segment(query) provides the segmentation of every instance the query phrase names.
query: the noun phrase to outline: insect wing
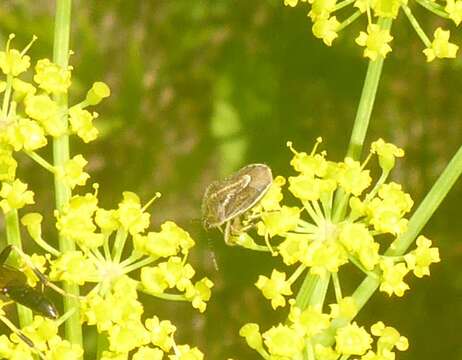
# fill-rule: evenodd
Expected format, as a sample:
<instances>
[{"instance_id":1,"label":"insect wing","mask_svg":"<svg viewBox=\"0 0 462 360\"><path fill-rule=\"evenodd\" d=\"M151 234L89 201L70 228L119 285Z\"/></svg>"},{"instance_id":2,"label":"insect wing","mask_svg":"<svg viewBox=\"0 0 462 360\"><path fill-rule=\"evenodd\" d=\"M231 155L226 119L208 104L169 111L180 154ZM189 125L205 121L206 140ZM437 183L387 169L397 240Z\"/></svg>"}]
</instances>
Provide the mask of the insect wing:
<instances>
[{"instance_id":1,"label":"insect wing","mask_svg":"<svg viewBox=\"0 0 462 360\"><path fill-rule=\"evenodd\" d=\"M222 181L213 182L207 189L203 201L203 212L204 224L205 228L222 225L225 222L245 212L255 205L264 195L268 189L272 181L272 174L270 168L263 164L251 164L241 169L230 177Z\"/></svg>"}]
</instances>

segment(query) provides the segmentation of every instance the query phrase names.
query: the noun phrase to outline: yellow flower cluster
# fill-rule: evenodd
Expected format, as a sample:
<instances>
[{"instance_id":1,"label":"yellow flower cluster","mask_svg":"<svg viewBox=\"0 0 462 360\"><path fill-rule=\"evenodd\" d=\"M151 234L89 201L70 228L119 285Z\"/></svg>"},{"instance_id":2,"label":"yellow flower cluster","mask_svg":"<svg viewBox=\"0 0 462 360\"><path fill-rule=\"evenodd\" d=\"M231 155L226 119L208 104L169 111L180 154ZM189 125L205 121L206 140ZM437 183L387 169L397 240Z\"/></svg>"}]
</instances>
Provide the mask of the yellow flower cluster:
<instances>
[{"instance_id":1,"label":"yellow flower cluster","mask_svg":"<svg viewBox=\"0 0 462 360\"><path fill-rule=\"evenodd\" d=\"M422 235L416 241L417 248L402 256L387 256L384 249L406 231L408 224L406 216L414 205L410 195L404 192L400 184L387 180L397 158L404 156L404 151L396 146L380 139L372 143L369 156L363 163L347 158L341 162L329 161L325 152L316 152L321 139L319 139L310 154L296 151L289 141L288 145L294 155L290 163L297 174L286 179L278 175L261 201L244 216L242 229L256 228L258 234L264 238L264 244L260 244L248 233L243 233L237 226L233 228L231 236L232 243L259 251L265 250L280 256L286 266L296 266L294 270L284 271L274 269L270 277L260 275L256 285L274 309L286 306L286 302L292 302L292 286L303 273L309 273L328 279L333 278L338 302L343 301L337 275L341 267L350 262L361 271L379 281L380 290L390 295L402 296L409 287L405 280L407 274L412 271L418 278L429 274L429 265L440 261L438 249L432 246L432 242ZM369 335L353 324L337 332L335 354L352 355L366 354L370 347ZM279 342L295 329L281 325L262 335L264 340L269 336L272 340L271 346L266 339L266 345L271 355L276 354ZM376 156L382 173L375 183L365 166ZM348 349L348 341L342 342L348 335L355 339L365 336L368 340L362 343L357 350ZM298 343L285 343L281 346L296 352L300 351ZM288 190L299 204L287 198L284 193L286 183ZM296 358L294 354L281 350L283 358ZM334 208L334 196L343 193L339 204ZM317 331L325 330L332 325L328 320L326 327ZM335 314L341 311L337 308L331 319L339 317ZM287 200L292 206L283 205ZM372 355L364 355L369 360ZM320 325L325 323L319 319Z\"/></svg>"},{"instance_id":2,"label":"yellow flower cluster","mask_svg":"<svg viewBox=\"0 0 462 360\"><path fill-rule=\"evenodd\" d=\"M167 300L190 302L200 312L205 311L214 284L207 278L194 281L195 271L187 261L189 253L195 243L188 233L172 221L165 222L158 231L149 231L150 215L146 210L159 194L143 207L136 193L126 192L116 208L107 210L98 206L98 186L94 185L95 192L71 196L68 203L55 212L56 228L60 236L75 243L75 250L60 251L51 246L42 236L41 224L44 217L37 213L28 213L21 218L21 224L26 228L29 235L46 252L45 256L32 255L22 269L31 287L37 284L37 270L45 274L50 281L61 281L88 288L88 292L80 298L80 310L83 323L96 327L98 333L107 338L109 347L101 355L101 359L151 359L202 360L204 355L194 346L175 344L176 327L169 321L145 313L137 294L141 292ZM47 59L36 61L31 83L18 78L31 66L30 56L25 55L30 45L21 51L10 48L12 37L10 36L5 51L0 52L0 69L7 78L0 85L4 98L0 116L0 207L4 214L17 216L17 211L34 202L34 194L25 183L16 178L16 166L15 153L21 151L52 173L70 190L86 184L90 176L84 171L87 161L81 154L73 156L61 166L54 166L36 152L48 144L49 137L74 134L86 142L94 140L99 133L93 123L98 114L87 111L87 107L96 105L110 94L109 88L102 82L95 82L82 101L67 110L54 101L54 96L66 93L71 85L71 68L63 68ZM36 317L33 323L21 329L16 328L5 316L0 308L0 320L12 329L11 337L0 335L0 359L32 359L32 354L36 354L42 359L81 359L84 350L58 337L58 324L64 323L70 312L57 321Z\"/></svg>"},{"instance_id":3,"label":"yellow flower cluster","mask_svg":"<svg viewBox=\"0 0 462 360\"><path fill-rule=\"evenodd\" d=\"M409 21L425 46L423 52L429 62L437 58L455 58L458 50L458 46L449 42L450 32L439 27L434 31L434 41L429 39L412 13L407 1L389 0L305 0L301 1L295 0L284 0L284 5L294 7L302 2L309 3L311 7L308 15L313 22L312 31L315 37L322 39L326 45L331 46L333 41L338 37L338 33L363 15L367 15L368 24L365 31L360 31L359 35L355 40L358 45L364 47L363 56L373 60L385 57L392 49L389 44L393 39L388 28L384 28L379 20L396 19L400 10L403 10ZM462 0L448 0L445 7L433 1L416 0L416 2L433 13L445 18L449 18L458 26L462 20ZM334 14L349 7L353 7L353 13L342 21L338 20Z\"/></svg>"},{"instance_id":4,"label":"yellow flower cluster","mask_svg":"<svg viewBox=\"0 0 462 360\"><path fill-rule=\"evenodd\" d=\"M358 326L356 322L349 322L345 320L356 310L352 298L344 298L337 304L332 305L330 314L323 313L315 307L309 307L303 311L294 305L292 300L288 323L275 325L265 332L261 333L258 325L253 323L245 324L240 331L240 335L244 337L249 347L256 350L263 358L284 360L303 359L302 353L310 354L312 359L334 360L355 355L357 360L386 360L395 358L395 349L402 351L408 349L408 342L406 338L400 335L396 329L386 326L382 322L378 322L371 327L370 333L363 327ZM335 326L335 332L328 335L324 332L335 323L340 324ZM325 344L334 341L335 345L329 346ZM376 350L372 347L375 336ZM324 346L318 341L322 337Z\"/></svg>"}]
</instances>

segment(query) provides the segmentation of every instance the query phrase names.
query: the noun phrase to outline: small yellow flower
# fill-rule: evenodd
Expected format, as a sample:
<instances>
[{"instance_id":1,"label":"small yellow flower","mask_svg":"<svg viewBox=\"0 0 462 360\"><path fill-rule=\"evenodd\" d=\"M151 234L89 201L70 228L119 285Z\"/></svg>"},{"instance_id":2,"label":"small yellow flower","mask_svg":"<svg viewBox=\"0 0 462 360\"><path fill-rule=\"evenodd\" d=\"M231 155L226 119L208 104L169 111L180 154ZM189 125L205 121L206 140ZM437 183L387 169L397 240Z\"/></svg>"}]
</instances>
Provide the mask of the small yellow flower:
<instances>
[{"instance_id":1,"label":"small yellow flower","mask_svg":"<svg viewBox=\"0 0 462 360\"><path fill-rule=\"evenodd\" d=\"M405 291L409 289L409 286L402 280L405 276L409 271L409 270L404 263L394 264L392 260L388 258L384 258L380 263L380 267L382 270L382 278L380 288L381 291L386 292L390 296L394 294L400 297L403 296Z\"/></svg>"},{"instance_id":2,"label":"small yellow flower","mask_svg":"<svg viewBox=\"0 0 462 360\"><path fill-rule=\"evenodd\" d=\"M73 158L68 160L60 170L60 175L63 179L66 184L73 190L77 185L81 186L85 185L87 180L90 178L89 174L83 171L83 169L88 162L81 154L77 154Z\"/></svg>"},{"instance_id":3,"label":"small yellow flower","mask_svg":"<svg viewBox=\"0 0 462 360\"><path fill-rule=\"evenodd\" d=\"M457 26L461 23L462 19L462 0L446 0L446 3L445 10L448 14L450 19L454 21L454 22Z\"/></svg>"},{"instance_id":4,"label":"small yellow flower","mask_svg":"<svg viewBox=\"0 0 462 360\"><path fill-rule=\"evenodd\" d=\"M273 327L267 331L263 335L264 342L267 347L270 354L276 358L291 359L300 354L304 347L304 341L303 337L298 334L295 330L287 326L279 324L277 327Z\"/></svg>"},{"instance_id":5,"label":"small yellow flower","mask_svg":"<svg viewBox=\"0 0 462 360\"><path fill-rule=\"evenodd\" d=\"M69 121L71 128L71 130L75 133L86 143L90 142L96 139L98 135L98 129L93 125L93 121L95 117L92 113L79 107L74 106L69 109Z\"/></svg>"},{"instance_id":6,"label":"small yellow flower","mask_svg":"<svg viewBox=\"0 0 462 360\"><path fill-rule=\"evenodd\" d=\"M431 247L432 241L421 235L416 239L417 249L405 255L405 259L409 269L413 270L415 276L420 278L426 275L430 275L429 267L431 263L435 263L440 262L439 250L435 247Z\"/></svg>"},{"instance_id":7,"label":"small yellow flower","mask_svg":"<svg viewBox=\"0 0 462 360\"><path fill-rule=\"evenodd\" d=\"M284 5L287 6L295 7L298 3L299 1L301 2L305 2L308 0L284 0Z\"/></svg>"},{"instance_id":8,"label":"small yellow flower","mask_svg":"<svg viewBox=\"0 0 462 360\"><path fill-rule=\"evenodd\" d=\"M331 46L333 41L339 36L337 30L340 24L340 23L335 16L329 18L323 19L317 19L313 24L312 29L314 36L318 38L323 40L323 41L327 46Z\"/></svg>"},{"instance_id":9,"label":"small yellow flower","mask_svg":"<svg viewBox=\"0 0 462 360\"><path fill-rule=\"evenodd\" d=\"M261 290L265 298L271 300L271 304L274 309L280 306L285 306L286 302L284 296L291 295L292 293L290 286L286 279L286 275L284 272L280 272L274 269L272 273L270 278L260 275L255 285Z\"/></svg>"},{"instance_id":10,"label":"small yellow flower","mask_svg":"<svg viewBox=\"0 0 462 360\"><path fill-rule=\"evenodd\" d=\"M38 84L40 88L44 90L48 93L55 94L59 94L66 93L71 84L71 73L69 69L64 69L58 65L52 62L48 59L42 59L37 61L35 69L34 81Z\"/></svg>"},{"instance_id":11,"label":"small yellow flower","mask_svg":"<svg viewBox=\"0 0 462 360\"><path fill-rule=\"evenodd\" d=\"M103 82L95 82L87 93L87 95L85 101L88 105L96 105L103 101L101 100L110 96L110 88Z\"/></svg>"},{"instance_id":12,"label":"small yellow flower","mask_svg":"<svg viewBox=\"0 0 462 360\"><path fill-rule=\"evenodd\" d=\"M434 39L430 47L423 50L423 51L427 58L427 62L431 62L436 58L455 58L458 50L458 46L454 44L449 42L450 32L449 30L444 30L439 26L434 33Z\"/></svg>"},{"instance_id":13,"label":"small yellow flower","mask_svg":"<svg viewBox=\"0 0 462 360\"><path fill-rule=\"evenodd\" d=\"M13 183L9 183L3 182L0 192L0 197L3 198L0 202L0 206L5 214L14 209L19 209L23 207L27 204L34 204L34 193L26 188L28 188L27 184L23 183L17 178Z\"/></svg>"},{"instance_id":14,"label":"small yellow flower","mask_svg":"<svg viewBox=\"0 0 462 360\"><path fill-rule=\"evenodd\" d=\"M361 355L365 353L371 347L372 339L368 332L363 327L359 327L354 321L353 323L345 326L338 329L335 337L336 341L336 352L346 355Z\"/></svg>"},{"instance_id":15,"label":"small yellow flower","mask_svg":"<svg viewBox=\"0 0 462 360\"><path fill-rule=\"evenodd\" d=\"M292 207L282 206L279 211L275 211L263 213L261 217L263 221L258 223L258 232L261 236L267 234L271 237L278 235L283 235L287 232L295 229L297 225L300 215L300 209L296 207Z\"/></svg>"},{"instance_id":16,"label":"small yellow flower","mask_svg":"<svg viewBox=\"0 0 462 360\"><path fill-rule=\"evenodd\" d=\"M394 38L390 35L389 30L382 30L379 25L375 24L370 24L367 28L367 33L361 31L359 36L355 39L357 44L366 48L364 51L364 57L368 57L372 60L375 60L380 57L385 57L392 49L388 44Z\"/></svg>"},{"instance_id":17,"label":"small yellow flower","mask_svg":"<svg viewBox=\"0 0 462 360\"><path fill-rule=\"evenodd\" d=\"M379 139L371 144L371 152L377 154L379 158L379 164L384 172L388 172L394 167L395 163L395 157L404 157L404 150L391 143L386 143L383 139Z\"/></svg>"},{"instance_id":18,"label":"small yellow flower","mask_svg":"<svg viewBox=\"0 0 462 360\"><path fill-rule=\"evenodd\" d=\"M30 67L30 57L27 55L22 54L22 53L15 49L11 49L9 50L0 52L0 68L5 75L11 75L15 77L24 72Z\"/></svg>"},{"instance_id":19,"label":"small yellow flower","mask_svg":"<svg viewBox=\"0 0 462 360\"><path fill-rule=\"evenodd\" d=\"M250 348L258 350L263 348L263 343L261 334L259 328L258 324L253 323L249 323L242 326L239 332L239 335L245 338L247 343L248 344Z\"/></svg>"},{"instance_id":20,"label":"small yellow flower","mask_svg":"<svg viewBox=\"0 0 462 360\"><path fill-rule=\"evenodd\" d=\"M338 182L340 187L347 193L352 194L355 196L359 196L371 183L372 179L371 179L369 170L363 170L359 162L347 157L344 162L339 164L338 171L336 178Z\"/></svg>"}]
</instances>

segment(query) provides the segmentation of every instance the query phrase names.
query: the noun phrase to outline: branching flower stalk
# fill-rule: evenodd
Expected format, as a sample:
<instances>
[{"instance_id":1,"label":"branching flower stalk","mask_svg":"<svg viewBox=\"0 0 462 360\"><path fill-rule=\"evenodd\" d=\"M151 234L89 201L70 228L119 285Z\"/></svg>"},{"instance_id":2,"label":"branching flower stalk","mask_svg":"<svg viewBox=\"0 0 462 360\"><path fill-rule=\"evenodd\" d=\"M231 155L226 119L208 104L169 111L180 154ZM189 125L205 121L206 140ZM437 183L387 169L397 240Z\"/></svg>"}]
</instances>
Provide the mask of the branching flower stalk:
<instances>
[{"instance_id":1,"label":"branching flower stalk","mask_svg":"<svg viewBox=\"0 0 462 360\"><path fill-rule=\"evenodd\" d=\"M289 178L289 191L303 203L300 209L277 204L284 198L280 189L286 180L277 177L273 188L245 221L247 229L253 222L273 255L280 255L286 265L301 264L287 280L284 272L273 270L271 277L261 276L256 285L271 302L273 308L290 304L290 312L287 324L280 324L261 334L257 324L247 324L240 331L250 345L265 359L276 357L282 359L346 359L356 355L363 359L394 359L393 347L401 351L407 349L407 340L393 329L377 322L371 329L371 334L379 337L376 351L371 350L372 339L365 329L351 321L377 288L392 295L402 296L409 286L402 280L410 270L419 277L429 274L428 265L439 260L438 250L431 247L431 241L418 234L462 172L460 149L409 222L403 217L412 207L412 199L401 190L401 185L386 182L396 158L405 155L402 150L381 140L372 144L371 153L363 163L359 162L377 90L384 59L391 50L391 23L398 15L401 8L425 46L423 52L429 61L439 58L455 58L459 46L449 42L449 31L438 27L434 32L434 40L430 40L409 7L407 1L394 1L346 0L342 2L319 0L312 0L309 15L313 22L313 33L330 46L338 34L363 14L367 16L367 29L356 38L356 44L365 47L363 54L370 59L368 70L353 129L347 156L342 164L326 161L324 153L316 154L317 144L311 154L299 153L290 146L295 155L291 164L300 175ZM350 297L343 297L339 275L339 268L348 261L366 274L366 278ZM419 4L441 17L452 19L457 26L462 20L462 1L447 1L445 8L437 3L417 0ZM359 197L370 184L368 171L364 170L372 153L377 154L382 173L368 194ZM261 251L261 246L245 233L236 233L235 244ZM305 266L308 273L295 299L290 299L292 285L301 272L301 266ZM329 314L323 314L326 293L331 282L333 286L336 300ZM340 10L345 11L351 4L358 9L341 23L332 14ZM373 240L378 236L384 242L384 234L393 235L387 251L378 251L386 246ZM295 6L308 0L284 0L285 5ZM417 237L417 248L405 254ZM312 220L302 219L300 214L307 214ZM284 239L274 244L275 235Z\"/></svg>"}]
</instances>

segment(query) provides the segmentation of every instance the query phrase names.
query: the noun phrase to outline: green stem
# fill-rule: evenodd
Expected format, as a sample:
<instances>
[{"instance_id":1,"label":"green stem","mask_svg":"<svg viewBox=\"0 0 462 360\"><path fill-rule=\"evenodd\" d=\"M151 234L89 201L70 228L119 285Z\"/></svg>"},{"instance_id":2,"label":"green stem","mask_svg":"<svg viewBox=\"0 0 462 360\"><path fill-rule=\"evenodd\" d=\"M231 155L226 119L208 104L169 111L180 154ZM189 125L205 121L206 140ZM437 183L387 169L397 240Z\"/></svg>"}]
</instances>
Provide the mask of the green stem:
<instances>
[{"instance_id":1,"label":"green stem","mask_svg":"<svg viewBox=\"0 0 462 360\"><path fill-rule=\"evenodd\" d=\"M64 69L68 69L70 27L71 15L71 0L57 0L56 5L53 56L53 61L58 65ZM74 308L75 311L65 324L65 331L66 339L72 343L77 344L83 347L82 332L80 324L80 317L79 302L77 298L71 297L64 297L64 311L67 312ZM54 167L62 166L70 159L69 138L67 134L54 138L53 144ZM56 207L59 212L69 201L71 194L70 188L64 183L62 179L55 175L55 185ZM66 93L60 95L56 95L54 99L58 105L59 111L62 115L61 120L65 125L66 130L68 127L67 112L68 106L68 97ZM59 240L60 252L64 252L75 250L75 245L71 240L60 235ZM79 287L75 284L64 282L63 286L66 292L77 297L79 296Z\"/></svg>"},{"instance_id":2,"label":"green stem","mask_svg":"<svg viewBox=\"0 0 462 360\"><path fill-rule=\"evenodd\" d=\"M411 24L418 35L426 47L429 48L431 47L431 41L427 36L415 17L413 15L409 7L408 6L403 4L402 8Z\"/></svg>"},{"instance_id":3,"label":"green stem","mask_svg":"<svg viewBox=\"0 0 462 360\"><path fill-rule=\"evenodd\" d=\"M368 67L355 119L348 149L347 156L356 160L360 158L362 151L375 100L382 71L384 58L379 56L375 61L369 61ZM341 191L336 194L333 219L337 220L343 217L348 199L348 195ZM391 30L392 19L388 19L380 18L378 23L382 30Z\"/></svg>"},{"instance_id":4,"label":"green stem","mask_svg":"<svg viewBox=\"0 0 462 360\"><path fill-rule=\"evenodd\" d=\"M430 1L424 0L417 0L417 3L421 5L423 7L437 15L443 18L449 19L449 14L445 11L444 7L440 5Z\"/></svg>"},{"instance_id":5,"label":"green stem","mask_svg":"<svg viewBox=\"0 0 462 360\"><path fill-rule=\"evenodd\" d=\"M381 76L384 59L383 57L379 57L375 60L369 62L366 76L360 100L355 119L349 146L347 156L356 160L360 157L371 115L378 88L378 84ZM382 30L391 30L392 19L387 19L381 18L378 22Z\"/></svg>"},{"instance_id":6,"label":"green stem","mask_svg":"<svg viewBox=\"0 0 462 360\"><path fill-rule=\"evenodd\" d=\"M296 306L303 310L311 306L322 307L330 280L330 276L326 276L322 277L309 273L305 278L303 283L297 295L296 300Z\"/></svg>"},{"instance_id":7,"label":"green stem","mask_svg":"<svg viewBox=\"0 0 462 360\"><path fill-rule=\"evenodd\" d=\"M7 242L9 245L13 245L20 249L22 249L21 239L20 235L18 213L16 209L14 209L5 214L6 228ZM32 311L29 309L17 303L18 317L21 328L31 323L33 318ZM19 266L19 255L12 251L13 266Z\"/></svg>"}]
</instances>

